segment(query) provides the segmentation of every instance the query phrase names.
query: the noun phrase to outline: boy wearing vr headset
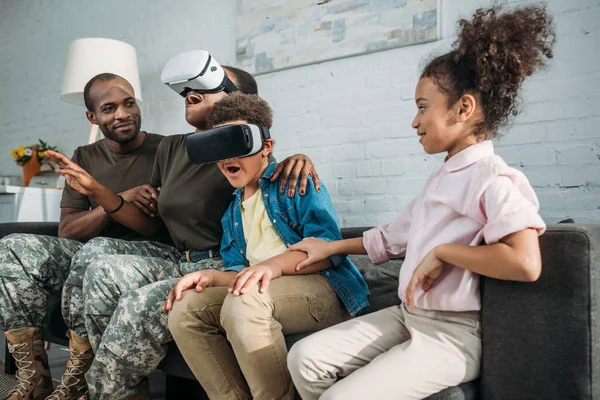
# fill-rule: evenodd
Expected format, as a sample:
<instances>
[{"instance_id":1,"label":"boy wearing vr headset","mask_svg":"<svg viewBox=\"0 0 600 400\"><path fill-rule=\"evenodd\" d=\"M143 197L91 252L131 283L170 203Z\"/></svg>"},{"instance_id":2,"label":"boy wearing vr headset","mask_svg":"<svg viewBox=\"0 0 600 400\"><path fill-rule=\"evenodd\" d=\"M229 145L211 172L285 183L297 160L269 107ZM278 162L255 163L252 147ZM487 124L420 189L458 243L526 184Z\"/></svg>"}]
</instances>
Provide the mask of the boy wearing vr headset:
<instances>
[{"instance_id":1,"label":"boy wearing vr headset","mask_svg":"<svg viewBox=\"0 0 600 400\"><path fill-rule=\"evenodd\" d=\"M160 217L150 218L140 212L128 202L99 183L83 169L63 155L49 153L61 167L57 171L65 176L68 184L74 189L83 193L92 193L103 208L112 218L138 232L151 236L163 223L169 230L174 246L158 246L150 242L137 242L133 246L114 239L98 238L96 256L87 268L84 279L85 293L85 323L95 358L86 376L90 399L144 399L148 397L146 388L140 385L165 356L171 336L168 330L166 315L160 310L169 291L181 276L188 272L206 268L221 268L223 264L218 252L222 234L220 219L230 200L233 189L215 165L193 165L187 156L185 142L188 135L167 135L157 149L150 185L161 190L156 209ZM250 92L256 92L256 83L250 74L233 68L221 68L207 52L201 52L204 58L187 58L187 62L200 60L200 69L186 76L179 75L179 83L184 82L187 87L182 95L186 98L186 119L200 131L206 128L205 116L217 101L228 97L231 87ZM299 167L303 170L299 175L315 174L312 164L305 155L290 157L286 166L293 172ZM221 85L226 80L231 80L230 85Z\"/></svg>"},{"instance_id":2,"label":"boy wearing vr headset","mask_svg":"<svg viewBox=\"0 0 600 400\"><path fill-rule=\"evenodd\" d=\"M236 131L257 132L256 128L262 132L262 140L253 134L254 148L240 157L217 161L218 167L234 188L234 198L222 219L224 234L221 244L221 252L225 266L224 270L202 270L185 275L170 292L163 309L170 310L169 327L178 346L191 369L211 399L294 399L294 389L287 367L287 353L284 334L295 334L319 330L351 318L367 305L368 288L360 273L346 256L337 256L315 264L298 273L296 266L307 257L305 253L288 251L287 247L307 237L317 237L327 240L339 240L341 234L330 198L324 185L318 193L312 179L308 182L306 196L290 198L278 190L279 184L270 180L278 164L268 161L274 143L267 132L273 119L268 104L257 96L236 93L218 102L208 117L208 122L219 128L205 134L207 145L212 133L234 137ZM211 154L203 151L203 146L187 141L191 159L197 162L212 161ZM200 156L193 154L195 149L200 151Z\"/></svg>"}]
</instances>

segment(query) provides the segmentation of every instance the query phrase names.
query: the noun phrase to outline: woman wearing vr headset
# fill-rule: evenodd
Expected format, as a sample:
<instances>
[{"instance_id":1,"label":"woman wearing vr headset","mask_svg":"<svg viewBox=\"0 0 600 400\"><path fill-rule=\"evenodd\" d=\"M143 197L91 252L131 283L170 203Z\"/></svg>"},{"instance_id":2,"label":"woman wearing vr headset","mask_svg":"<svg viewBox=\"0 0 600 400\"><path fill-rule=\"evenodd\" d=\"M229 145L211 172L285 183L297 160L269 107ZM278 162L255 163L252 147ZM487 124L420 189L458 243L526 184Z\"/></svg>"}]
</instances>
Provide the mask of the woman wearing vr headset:
<instances>
[{"instance_id":1,"label":"woman wearing vr headset","mask_svg":"<svg viewBox=\"0 0 600 400\"><path fill-rule=\"evenodd\" d=\"M59 164L58 173L64 176L70 186L84 194L93 193L101 207L117 221L145 235L151 235L164 223L170 232L174 247L153 248L153 252L161 251L162 257L147 257L148 247L154 244L146 242L125 243L105 238L95 239L100 254L88 267L84 281L84 290L86 295L85 322L96 358L86 376L91 399L148 399L145 377L155 369L166 353L168 342L172 340L167 325L167 315L161 309L168 294L179 278L189 272L210 268L222 268L223 264L219 255L222 232L220 220L231 199L233 189L215 164L205 165L194 165L190 163L185 146L186 135L172 135L164 138L158 148L150 183L158 191L152 196L158 199L158 217L151 218L143 214L134 206L98 183L89 174L63 155L50 152L49 156ZM257 94L257 86L253 76L241 70L227 67L221 68L206 51L190 55L187 61L202 66L203 73L185 81L187 87L185 92L178 91L186 100L186 120L200 131L206 129L205 118L215 103L233 91ZM305 155L298 155L285 160L278 170L282 181L289 179L289 195L303 194L308 175L317 176L311 161ZM296 189L297 176L302 181ZM101 251L104 244L107 252Z\"/></svg>"}]
</instances>

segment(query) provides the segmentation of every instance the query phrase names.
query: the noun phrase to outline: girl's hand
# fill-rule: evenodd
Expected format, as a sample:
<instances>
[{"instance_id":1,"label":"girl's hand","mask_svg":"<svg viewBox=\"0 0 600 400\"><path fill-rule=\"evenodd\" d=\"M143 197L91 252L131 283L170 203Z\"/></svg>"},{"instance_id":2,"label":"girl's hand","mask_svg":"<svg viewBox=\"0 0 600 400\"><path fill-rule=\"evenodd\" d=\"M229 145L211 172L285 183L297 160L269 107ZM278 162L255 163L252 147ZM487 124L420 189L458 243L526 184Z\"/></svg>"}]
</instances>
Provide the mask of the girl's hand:
<instances>
[{"instance_id":1,"label":"girl's hand","mask_svg":"<svg viewBox=\"0 0 600 400\"><path fill-rule=\"evenodd\" d=\"M301 251L307 254L307 259L298 264L295 271L299 271L308 266L328 258L333 254L330 243L321 239L314 238L306 238L299 242L289 247L287 251Z\"/></svg>"},{"instance_id":2,"label":"girl's hand","mask_svg":"<svg viewBox=\"0 0 600 400\"><path fill-rule=\"evenodd\" d=\"M279 277L282 275L282 270L280 266L274 263L270 263L266 261L244 269L233 278L229 285L228 292L236 296L245 294L248 290L260 281L262 282L259 291L261 293L265 293L269 285L270 281Z\"/></svg>"},{"instance_id":3,"label":"girl's hand","mask_svg":"<svg viewBox=\"0 0 600 400\"><path fill-rule=\"evenodd\" d=\"M408 285L406 293L406 301L407 305L410 309L414 309L414 293L417 286L422 283L422 288L425 292L429 291L436 279L439 277L443 270L444 262L436 256L436 247L427 254L419 264L413 273L413 275Z\"/></svg>"},{"instance_id":4,"label":"girl's hand","mask_svg":"<svg viewBox=\"0 0 600 400\"><path fill-rule=\"evenodd\" d=\"M211 286L214 279L213 270L203 270L187 274L180 279L177 284L173 287L169 293L166 301L162 308L162 311L170 311L174 302L181 299L182 292L188 290L194 286L195 286L196 292L202 292L207 287Z\"/></svg>"},{"instance_id":5,"label":"girl's hand","mask_svg":"<svg viewBox=\"0 0 600 400\"><path fill-rule=\"evenodd\" d=\"M77 191L86 196L92 196L98 185L94 178L78 165L72 161L66 156L60 153L50 150L46 150L45 155L48 162L59 164L56 170L57 173L65 177L67 184Z\"/></svg>"}]
</instances>

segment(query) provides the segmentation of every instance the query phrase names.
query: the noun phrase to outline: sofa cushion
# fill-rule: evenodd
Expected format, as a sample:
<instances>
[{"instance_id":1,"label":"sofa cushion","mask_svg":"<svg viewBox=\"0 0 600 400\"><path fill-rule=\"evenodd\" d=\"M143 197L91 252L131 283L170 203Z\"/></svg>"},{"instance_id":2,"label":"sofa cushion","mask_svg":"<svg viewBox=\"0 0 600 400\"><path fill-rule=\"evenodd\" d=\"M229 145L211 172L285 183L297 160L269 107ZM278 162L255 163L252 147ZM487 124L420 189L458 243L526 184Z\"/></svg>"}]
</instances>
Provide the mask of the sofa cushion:
<instances>
[{"instance_id":1,"label":"sofa cushion","mask_svg":"<svg viewBox=\"0 0 600 400\"><path fill-rule=\"evenodd\" d=\"M386 308L401 303L398 296L399 272L403 259L392 260L383 264L378 265L374 265L367 255L354 255L349 257L356 266L363 276L369 288L371 294L369 298L370 305L361 311L361 315L366 314Z\"/></svg>"}]
</instances>

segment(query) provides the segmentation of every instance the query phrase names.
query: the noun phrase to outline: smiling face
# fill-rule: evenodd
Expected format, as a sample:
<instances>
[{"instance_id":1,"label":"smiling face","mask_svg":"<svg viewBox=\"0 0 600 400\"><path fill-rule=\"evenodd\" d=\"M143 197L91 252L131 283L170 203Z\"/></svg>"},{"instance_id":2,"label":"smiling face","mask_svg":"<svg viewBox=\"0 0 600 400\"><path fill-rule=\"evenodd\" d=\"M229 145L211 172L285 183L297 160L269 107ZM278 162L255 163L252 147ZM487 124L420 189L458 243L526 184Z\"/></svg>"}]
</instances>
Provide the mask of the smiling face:
<instances>
[{"instance_id":1,"label":"smiling face","mask_svg":"<svg viewBox=\"0 0 600 400\"><path fill-rule=\"evenodd\" d=\"M90 99L93 105L93 110L86 113L89 121L94 124L97 124L106 138L122 145L127 144L133 141L138 137L141 126L141 115L140 110L134 95L134 91L130 84L125 80L121 78L116 78L109 81L96 81L90 89Z\"/></svg>"},{"instance_id":2,"label":"smiling face","mask_svg":"<svg viewBox=\"0 0 600 400\"><path fill-rule=\"evenodd\" d=\"M224 160L217 162L218 167L233 187L237 188L246 187L245 196L251 195L249 189L253 193L258 187L259 180L268 165L268 157L272 150L273 146L273 139L265 139L263 149L258 153L251 156ZM241 120L231 121L225 124L215 126L215 128L221 126L239 124L245 124L248 122Z\"/></svg>"},{"instance_id":3,"label":"smiling face","mask_svg":"<svg viewBox=\"0 0 600 400\"><path fill-rule=\"evenodd\" d=\"M477 139L472 133L472 118L474 107L474 97L470 95L465 95L454 105L448 105L447 96L439 90L432 78L426 77L419 80L415 93L416 104L418 109L417 114L412 123L412 127L416 129L420 142L426 153L431 154L446 152L451 156L472 144L476 143Z\"/></svg>"}]
</instances>

